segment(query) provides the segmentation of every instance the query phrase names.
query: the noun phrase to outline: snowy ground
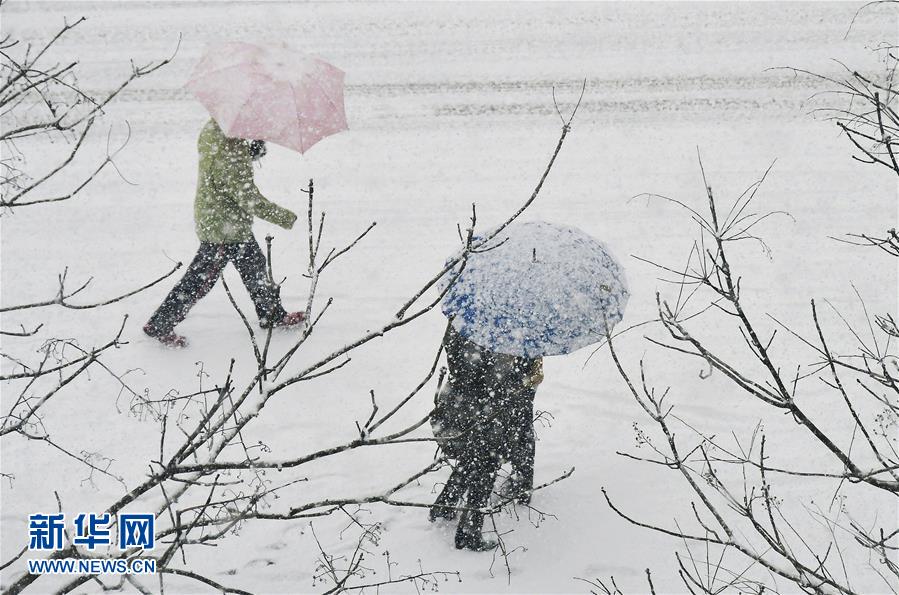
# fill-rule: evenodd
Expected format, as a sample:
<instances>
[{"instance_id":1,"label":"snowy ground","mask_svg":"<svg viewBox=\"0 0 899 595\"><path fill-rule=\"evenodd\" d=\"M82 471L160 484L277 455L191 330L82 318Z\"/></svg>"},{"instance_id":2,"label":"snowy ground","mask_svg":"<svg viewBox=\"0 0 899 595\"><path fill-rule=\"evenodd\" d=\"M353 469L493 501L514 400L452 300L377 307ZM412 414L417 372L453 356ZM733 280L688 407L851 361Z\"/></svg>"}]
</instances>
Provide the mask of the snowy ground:
<instances>
[{"instance_id":1,"label":"snowy ground","mask_svg":"<svg viewBox=\"0 0 899 595\"><path fill-rule=\"evenodd\" d=\"M274 147L257 174L258 185L272 200L301 212L305 208L299 189L314 176L318 203L328 214L325 244L342 245L374 220L378 228L324 278L319 296L334 296L334 306L297 364L313 360L385 321L457 248L456 222L464 224L475 201L483 228L494 226L529 196L557 140L560 126L551 101L554 84L563 111L571 108L584 77L588 88L571 133L541 196L524 217L574 225L605 241L627 266L632 295L624 325L653 317L657 273L630 255L682 264L694 231L687 216L664 203L629 199L643 192L664 193L701 208L703 190L695 151L699 146L710 181L722 199L733 198L777 161L759 196L759 208L788 210L795 219L773 218L761 228L774 258L747 244L737 255L745 297L755 315L771 312L810 333L808 298L828 298L857 322L862 315L849 283L854 283L872 311L895 310L897 278L894 262L830 240L845 233L881 230L896 224L895 178L850 160L848 142L830 125L808 116L815 83L771 67L790 66L837 73L833 59L874 69L867 47L895 32L895 21L883 13L861 19L843 39L858 4L603 4L386 4L13 2L3 8L3 32L40 40L67 17L89 16L61 49L82 60L88 87L104 90L128 72L128 58L146 62L170 54L183 34L174 63L125 92L109 113L113 143L124 136L124 118L131 124L131 140L116 162L127 182L108 171L74 203L19 210L2 216L2 304L48 299L56 290L56 274L68 266L71 279L95 278L91 299L125 292L194 255L192 200L196 172L195 139L206 113L181 87L206 43L224 38L280 42L319 54L348 72L346 98L350 131L324 141L303 157ZM384 522L382 547L401 571L459 570L463 580L439 585L447 592L583 592L589 588L574 578L615 575L621 587L640 592L644 567L653 568L661 592L681 592L673 577L675 540L627 525L604 505L600 486L638 515L670 526L676 513L689 518L689 494L671 473L615 455L634 446L633 421L645 422L603 350L587 362L590 349L549 360L536 403L555 419L538 433L537 480L546 481L574 466L573 477L535 496L534 505L553 516L536 527L526 519L499 519L513 547L510 580L490 555L454 551L451 528L429 525L424 509L371 507L371 516ZM74 313L57 308L6 316L2 327L43 322L47 330L30 339L4 340L4 349L27 354L50 336L70 336L89 346L112 336L127 312L130 344L106 361L153 394L196 388L198 370L220 380L232 356L245 373L253 363L245 332L219 287L178 327L192 342L187 352L166 351L144 337L139 328L171 286L169 282L109 308ZM270 403L248 440L263 440L276 458L294 455L348 441L368 414L370 388L386 406L405 396L427 370L444 327L439 311L362 349L342 372L301 386ZM97 372L72 387L48 408L45 421L56 440L74 450L104 453L129 487L141 480L158 447L155 425L130 415L114 381ZM2 443L2 471L15 477L2 483L2 560L23 547L28 513L55 509L55 490L68 511L97 511L122 494L122 485L101 476L85 482L85 470L49 448L13 439ZM325 589L311 580L319 553L307 523L249 524L217 548L195 548L188 562L226 584L259 593L290 593ZM431 460L431 446L413 445L358 453L307 471L311 481L288 498L375 493ZM751 428L764 411L747 401L724 401L725 379L695 382L702 363L656 356L659 384L688 380L691 390L672 394L681 414L708 431ZM256 237L273 232L275 273L288 276L282 292L289 309L305 304L305 230L285 231L259 223ZM800 457L806 441L793 424L773 419L766 428L787 455ZM316 532L337 554L354 544L337 536L345 521L316 520ZM633 332L618 347L632 368L649 346ZM439 477L428 477L404 492L405 499L429 502ZM883 590L863 561L852 561L862 593ZM395 425L429 410L427 393ZM175 592L201 592L197 584L173 582ZM107 141L98 134L89 150L99 155ZM282 334L274 342L281 349L291 340ZM44 578L35 592L53 589Z\"/></svg>"}]
</instances>

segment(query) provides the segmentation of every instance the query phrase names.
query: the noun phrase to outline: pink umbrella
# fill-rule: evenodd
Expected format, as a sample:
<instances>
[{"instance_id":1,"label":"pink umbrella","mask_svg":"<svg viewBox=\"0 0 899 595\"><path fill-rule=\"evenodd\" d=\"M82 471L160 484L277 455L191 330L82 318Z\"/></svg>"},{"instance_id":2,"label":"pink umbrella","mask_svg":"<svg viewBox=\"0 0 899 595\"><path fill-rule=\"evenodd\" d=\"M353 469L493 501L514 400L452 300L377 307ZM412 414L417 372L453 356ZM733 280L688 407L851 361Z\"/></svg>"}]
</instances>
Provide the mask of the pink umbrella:
<instances>
[{"instance_id":1,"label":"pink umbrella","mask_svg":"<svg viewBox=\"0 0 899 595\"><path fill-rule=\"evenodd\" d=\"M303 153L324 137L348 129L345 113L343 91L344 72L321 59L279 47L264 47L242 42L228 42L209 47L191 75L187 88L197 97L228 136L241 138L266 140Z\"/></svg>"}]
</instances>

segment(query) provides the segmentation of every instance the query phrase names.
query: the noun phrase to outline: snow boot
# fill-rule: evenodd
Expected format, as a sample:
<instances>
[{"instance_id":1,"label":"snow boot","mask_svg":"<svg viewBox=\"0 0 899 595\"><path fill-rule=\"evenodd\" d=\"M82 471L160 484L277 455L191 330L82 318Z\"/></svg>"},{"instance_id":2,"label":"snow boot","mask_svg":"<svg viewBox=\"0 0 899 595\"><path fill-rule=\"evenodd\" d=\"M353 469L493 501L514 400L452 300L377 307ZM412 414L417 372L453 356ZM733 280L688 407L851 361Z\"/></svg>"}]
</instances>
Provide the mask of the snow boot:
<instances>
[{"instance_id":1,"label":"snow boot","mask_svg":"<svg viewBox=\"0 0 899 595\"><path fill-rule=\"evenodd\" d=\"M429 522L435 522L438 520L445 520L450 521L456 518L456 510L452 508L447 508L434 504L429 510Z\"/></svg>"},{"instance_id":2,"label":"snow boot","mask_svg":"<svg viewBox=\"0 0 899 595\"><path fill-rule=\"evenodd\" d=\"M461 468L457 466L453 471L448 479L441 492L430 509L429 514L429 520L433 522L439 519L448 520L452 520L456 518L456 510L448 507L456 507L461 499L465 491L465 482L466 476Z\"/></svg>"},{"instance_id":3,"label":"snow boot","mask_svg":"<svg viewBox=\"0 0 899 595\"><path fill-rule=\"evenodd\" d=\"M177 334L173 332L165 333L159 333L149 323L142 328L144 333L150 337L155 339L167 347L175 349L185 348L188 344L186 337Z\"/></svg>"},{"instance_id":4,"label":"snow boot","mask_svg":"<svg viewBox=\"0 0 899 595\"><path fill-rule=\"evenodd\" d=\"M274 328L289 328L302 325L305 321L306 317L304 312L291 312L285 314L283 318L270 323L267 321L261 321L260 325L263 329Z\"/></svg>"},{"instance_id":5,"label":"snow boot","mask_svg":"<svg viewBox=\"0 0 899 595\"><path fill-rule=\"evenodd\" d=\"M457 511L453 508L458 505L462 494L458 489L454 489L454 486L448 482L439 496L429 510L429 518L430 522L434 522L439 519L444 520L452 520L456 518Z\"/></svg>"},{"instance_id":6,"label":"snow boot","mask_svg":"<svg viewBox=\"0 0 899 595\"><path fill-rule=\"evenodd\" d=\"M484 538L481 533L483 522L483 513L467 510L462 513L455 536L455 545L456 549L466 549L474 551L490 551L498 547L498 542L494 540Z\"/></svg>"}]
</instances>

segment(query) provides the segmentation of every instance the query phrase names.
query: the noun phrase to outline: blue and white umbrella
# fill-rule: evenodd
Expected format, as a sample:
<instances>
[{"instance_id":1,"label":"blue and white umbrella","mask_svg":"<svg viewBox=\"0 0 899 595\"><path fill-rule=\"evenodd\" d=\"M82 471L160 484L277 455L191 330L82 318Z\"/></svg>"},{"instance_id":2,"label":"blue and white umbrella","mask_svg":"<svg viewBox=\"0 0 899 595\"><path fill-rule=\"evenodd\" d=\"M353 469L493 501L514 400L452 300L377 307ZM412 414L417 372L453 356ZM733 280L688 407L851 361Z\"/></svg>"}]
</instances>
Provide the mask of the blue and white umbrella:
<instances>
[{"instance_id":1,"label":"blue and white umbrella","mask_svg":"<svg viewBox=\"0 0 899 595\"><path fill-rule=\"evenodd\" d=\"M568 353L603 339L610 328L621 320L629 294L623 269L604 244L577 228L536 221L532 222L515 222L501 232L480 250L469 255L465 268L443 299L442 310L462 336L494 352L530 358ZM453 279L449 274L443 288Z\"/></svg>"}]
</instances>

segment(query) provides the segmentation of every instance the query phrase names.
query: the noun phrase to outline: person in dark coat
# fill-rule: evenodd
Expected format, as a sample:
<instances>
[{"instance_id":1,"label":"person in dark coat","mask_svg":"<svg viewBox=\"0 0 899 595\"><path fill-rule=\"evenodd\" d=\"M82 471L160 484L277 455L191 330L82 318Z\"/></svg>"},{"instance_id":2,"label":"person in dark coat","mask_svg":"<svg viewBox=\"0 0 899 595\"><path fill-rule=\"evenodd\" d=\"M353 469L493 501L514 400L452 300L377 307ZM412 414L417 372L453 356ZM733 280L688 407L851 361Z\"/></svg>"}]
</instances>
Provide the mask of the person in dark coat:
<instances>
[{"instance_id":1,"label":"person in dark coat","mask_svg":"<svg viewBox=\"0 0 899 595\"><path fill-rule=\"evenodd\" d=\"M198 139L199 167L197 189L194 204L195 229L200 243L199 249L183 277L171 291L143 328L146 334L171 347L185 347L186 339L174 332L175 326L185 319L189 310L213 288L229 261L234 264L253 301L262 328L302 325L305 317L303 312L288 313L282 306L279 289L267 276L266 259L252 233L252 222L258 217L287 229L292 227L297 217L294 213L271 202L262 195L254 183L252 161L265 156L265 142L227 137L216 122L210 119L203 129Z\"/></svg>"},{"instance_id":2,"label":"person in dark coat","mask_svg":"<svg viewBox=\"0 0 899 595\"><path fill-rule=\"evenodd\" d=\"M530 359L491 352L464 338L450 324L444 339L449 374L447 385L439 396L432 424L437 436L443 438L441 448L448 458L456 459L456 464L442 491L430 509L429 520L455 519L455 509L464 500L464 507L455 536L455 548L482 551L496 548L496 543L481 536L485 513L479 511L488 504L498 470L504 460L512 462L514 480L510 493L517 496L520 502L528 503L533 486L534 458L533 401L537 386L542 380L542 358Z\"/></svg>"}]
</instances>

